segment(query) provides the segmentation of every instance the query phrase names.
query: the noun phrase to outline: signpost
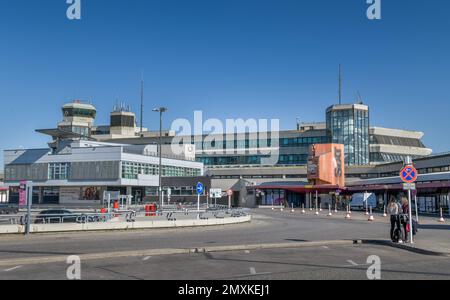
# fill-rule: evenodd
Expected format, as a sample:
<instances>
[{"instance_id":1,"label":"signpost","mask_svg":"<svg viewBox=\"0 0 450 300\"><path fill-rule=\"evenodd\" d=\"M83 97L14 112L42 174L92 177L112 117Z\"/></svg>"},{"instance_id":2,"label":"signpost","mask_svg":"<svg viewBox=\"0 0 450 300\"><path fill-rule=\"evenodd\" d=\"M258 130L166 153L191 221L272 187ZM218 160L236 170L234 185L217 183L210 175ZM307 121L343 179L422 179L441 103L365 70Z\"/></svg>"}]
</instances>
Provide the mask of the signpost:
<instances>
[{"instance_id":1,"label":"signpost","mask_svg":"<svg viewBox=\"0 0 450 300\"><path fill-rule=\"evenodd\" d=\"M404 183L404 190L407 190L408 192L409 219L410 225L409 223L410 231L410 243L414 245L413 234L413 227L412 212L412 208L411 191L416 189L415 183L417 179L418 175L418 172L411 162L411 159L408 158L408 162L407 162L405 167L400 171L400 177Z\"/></svg>"},{"instance_id":2,"label":"signpost","mask_svg":"<svg viewBox=\"0 0 450 300\"><path fill-rule=\"evenodd\" d=\"M203 184L199 182L196 187L196 189L198 197L197 210L198 212L197 219L200 219L200 196L203 195L204 191L204 186Z\"/></svg>"},{"instance_id":3,"label":"signpost","mask_svg":"<svg viewBox=\"0 0 450 300\"><path fill-rule=\"evenodd\" d=\"M217 199L221 199L222 197L222 189L210 189L210 193L211 199L214 199L215 201L215 205L217 205Z\"/></svg>"},{"instance_id":4,"label":"signpost","mask_svg":"<svg viewBox=\"0 0 450 300\"><path fill-rule=\"evenodd\" d=\"M31 210L32 206L33 188L33 184L31 181L27 181L25 186L26 196L27 212L26 223L25 234L28 235L29 235L30 231L31 221Z\"/></svg>"},{"instance_id":5,"label":"signpost","mask_svg":"<svg viewBox=\"0 0 450 300\"><path fill-rule=\"evenodd\" d=\"M170 205L171 196L172 192L171 188L168 188L167 192L168 200L168 205Z\"/></svg>"},{"instance_id":6,"label":"signpost","mask_svg":"<svg viewBox=\"0 0 450 300\"><path fill-rule=\"evenodd\" d=\"M227 191L228 199L228 207L230 210L232 205L231 200L234 193L231 189Z\"/></svg>"}]
</instances>

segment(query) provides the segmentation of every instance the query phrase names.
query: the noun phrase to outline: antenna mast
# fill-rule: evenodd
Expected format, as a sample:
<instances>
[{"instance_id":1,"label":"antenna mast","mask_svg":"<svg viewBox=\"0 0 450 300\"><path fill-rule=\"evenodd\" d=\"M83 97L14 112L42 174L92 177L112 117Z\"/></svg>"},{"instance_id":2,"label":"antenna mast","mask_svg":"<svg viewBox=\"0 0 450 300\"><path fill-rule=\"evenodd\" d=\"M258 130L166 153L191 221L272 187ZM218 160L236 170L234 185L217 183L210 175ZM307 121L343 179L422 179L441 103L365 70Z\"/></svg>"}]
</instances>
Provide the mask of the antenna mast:
<instances>
[{"instance_id":1,"label":"antenna mast","mask_svg":"<svg viewBox=\"0 0 450 300\"><path fill-rule=\"evenodd\" d=\"M144 78L142 73L141 82L141 103L140 120L140 130L141 138L143 135L143 119L144 101Z\"/></svg>"},{"instance_id":2,"label":"antenna mast","mask_svg":"<svg viewBox=\"0 0 450 300\"><path fill-rule=\"evenodd\" d=\"M341 64L339 64L339 105L343 104L342 103L342 71Z\"/></svg>"}]
</instances>

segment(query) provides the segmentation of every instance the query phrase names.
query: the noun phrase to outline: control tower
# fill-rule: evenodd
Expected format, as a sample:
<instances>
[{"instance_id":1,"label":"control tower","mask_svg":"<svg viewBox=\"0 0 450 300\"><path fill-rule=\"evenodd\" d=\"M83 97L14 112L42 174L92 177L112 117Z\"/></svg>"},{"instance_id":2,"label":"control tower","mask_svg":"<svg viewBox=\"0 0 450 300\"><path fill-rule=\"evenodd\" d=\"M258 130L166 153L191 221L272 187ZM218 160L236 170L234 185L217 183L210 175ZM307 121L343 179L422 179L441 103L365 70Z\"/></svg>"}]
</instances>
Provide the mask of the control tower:
<instances>
[{"instance_id":1,"label":"control tower","mask_svg":"<svg viewBox=\"0 0 450 300\"><path fill-rule=\"evenodd\" d=\"M59 123L57 127L62 131L78 134L81 136L88 137L90 136L92 126L93 126L97 112L95 107L91 104L82 103L80 100L76 100L71 103L65 104L62 108L63 117L63 121Z\"/></svg>"}]
</instances>

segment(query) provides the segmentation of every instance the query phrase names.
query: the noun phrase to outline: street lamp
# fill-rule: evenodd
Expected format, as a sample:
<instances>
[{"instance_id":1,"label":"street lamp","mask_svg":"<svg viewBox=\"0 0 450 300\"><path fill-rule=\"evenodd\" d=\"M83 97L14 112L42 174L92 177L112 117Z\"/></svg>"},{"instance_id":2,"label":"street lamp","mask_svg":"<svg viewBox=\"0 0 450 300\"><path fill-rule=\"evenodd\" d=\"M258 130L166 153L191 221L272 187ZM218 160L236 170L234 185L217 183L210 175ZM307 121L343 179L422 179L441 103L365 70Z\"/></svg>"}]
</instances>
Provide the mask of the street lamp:
<instances>
[{"instance_id":1,"label":"street lamp","mask_svg":"<svg viewBox=\"0 0 450 300\"><path fill-rule=\"evenodd\" d=\"M168 109L164 107L157 107L159 108L155 108L151 111L156 112L158 112L160 115L159 144L158 149L159 147L159 185L158 189L159 193L159 202L161 209L162 207L162 117L164 112L167 112Z\"/></svg>"}]
</instances>

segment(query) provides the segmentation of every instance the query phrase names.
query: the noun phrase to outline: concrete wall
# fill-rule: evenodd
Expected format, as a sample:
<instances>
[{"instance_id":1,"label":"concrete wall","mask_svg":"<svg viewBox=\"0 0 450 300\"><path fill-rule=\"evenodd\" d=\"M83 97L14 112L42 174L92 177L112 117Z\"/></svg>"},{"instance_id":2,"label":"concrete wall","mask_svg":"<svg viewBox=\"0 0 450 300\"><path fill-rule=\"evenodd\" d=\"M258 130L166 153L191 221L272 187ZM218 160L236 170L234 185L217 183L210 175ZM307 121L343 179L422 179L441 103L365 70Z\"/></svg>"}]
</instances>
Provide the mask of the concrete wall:
<instances>
[{"instance_id":1,"label":"concrete wall","mask_svg":"<svg viewBox=\"0 0 450 300\"><path fill-rule=\"evenodd\" d=\"M177 228L182 227L213 226L237 224L251 222L251 216L244 216L244 217L217 219L201 220L194 220L160 221L123 222L96 223L80 224L32 224L29 232L34 233L69 232L84 231L130 230L139 229ZM0 234L20 234L25 232L25 227L21 225L2 225L0 228Z\"/></svg>"}]
</instances>

